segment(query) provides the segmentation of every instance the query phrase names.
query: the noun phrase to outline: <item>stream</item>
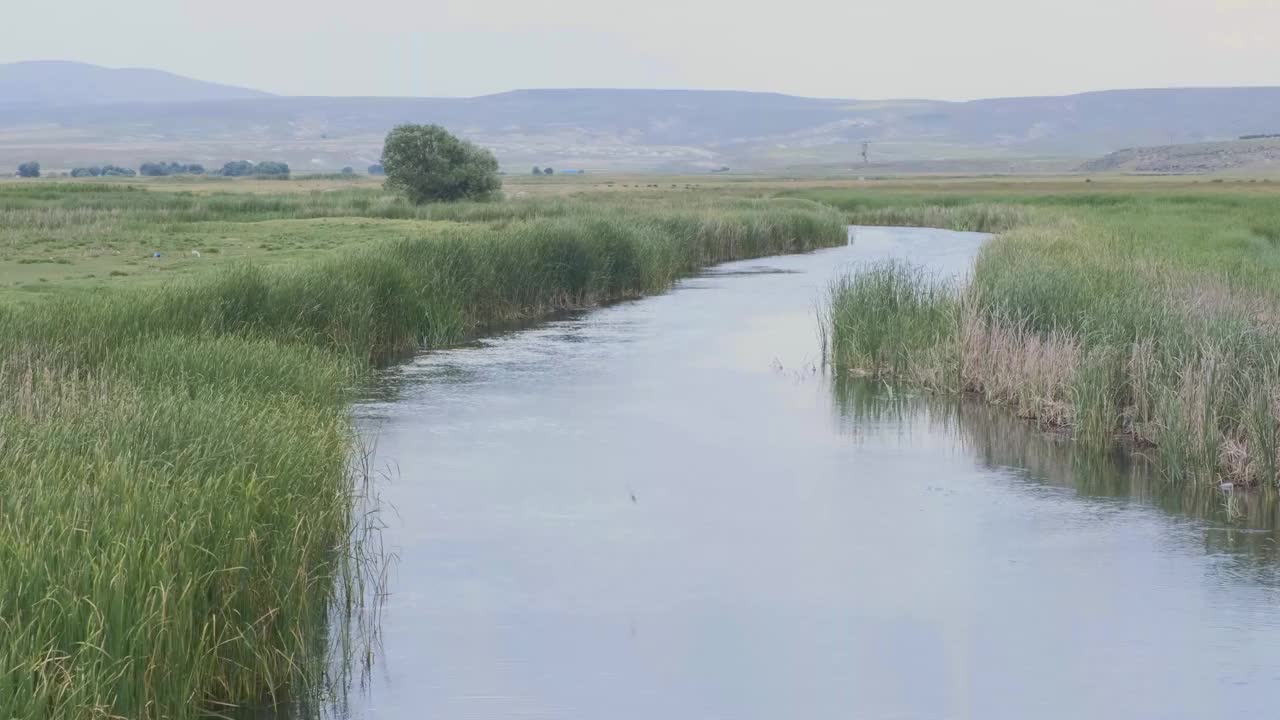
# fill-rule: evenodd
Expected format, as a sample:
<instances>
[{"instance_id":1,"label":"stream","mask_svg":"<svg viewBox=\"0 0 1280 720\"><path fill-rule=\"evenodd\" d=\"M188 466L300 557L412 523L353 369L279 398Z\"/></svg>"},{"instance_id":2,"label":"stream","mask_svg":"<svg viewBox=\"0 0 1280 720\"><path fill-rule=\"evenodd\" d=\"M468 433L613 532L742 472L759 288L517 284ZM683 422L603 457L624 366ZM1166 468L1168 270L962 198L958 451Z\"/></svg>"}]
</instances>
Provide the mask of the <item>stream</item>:
<instances>
[{"instance_id":1,"label":"stream","mask_svg":"<svg viewBox=\"0 0 1280 720\"><path fill-rule=\"evenodd\" d=\"M1087 455L994 407L918 396L862 381L834 381L822 367L818 311L832 279L863 262L898 256L945 274L966 273L985 235L925 229L853 228L848 247L725 264L678 283L669 293L576 315L419 357L389 370L355 413L361 429L377 440L372 460L384 509L386 550L395 555L381 612L381 637L370 674L329 714L364 719L747 720L865 718L1145 718L1274 717L1280 695L1280 568L1275 500L1167 485L1150 466L1125 454Z\"/></svg>"}]
</instances>

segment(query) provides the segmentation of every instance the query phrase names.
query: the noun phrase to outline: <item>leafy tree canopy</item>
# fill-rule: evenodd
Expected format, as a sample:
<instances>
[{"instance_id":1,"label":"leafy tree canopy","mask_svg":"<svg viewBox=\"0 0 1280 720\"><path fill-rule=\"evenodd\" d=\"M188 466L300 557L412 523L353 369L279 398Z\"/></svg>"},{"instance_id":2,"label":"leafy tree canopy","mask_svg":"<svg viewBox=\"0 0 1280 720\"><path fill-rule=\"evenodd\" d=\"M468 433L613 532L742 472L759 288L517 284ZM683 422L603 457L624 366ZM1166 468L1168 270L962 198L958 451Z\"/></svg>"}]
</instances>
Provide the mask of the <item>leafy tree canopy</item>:
<instances>
[{"instance_id":1,"label":"leafy tree canopy","mask_svg":"<svg viewBox=\"0 0 1280 720\"><path fill-rule=\"evenodd\" d=\"M497 160L491 152L455 136L439 125L402 125L393 129L386 138L381 163L385 169L388 187L404 192L412 202L419 204L431 201L447 201L491 198L501 187Z\"/></svg>"}]
</instances>

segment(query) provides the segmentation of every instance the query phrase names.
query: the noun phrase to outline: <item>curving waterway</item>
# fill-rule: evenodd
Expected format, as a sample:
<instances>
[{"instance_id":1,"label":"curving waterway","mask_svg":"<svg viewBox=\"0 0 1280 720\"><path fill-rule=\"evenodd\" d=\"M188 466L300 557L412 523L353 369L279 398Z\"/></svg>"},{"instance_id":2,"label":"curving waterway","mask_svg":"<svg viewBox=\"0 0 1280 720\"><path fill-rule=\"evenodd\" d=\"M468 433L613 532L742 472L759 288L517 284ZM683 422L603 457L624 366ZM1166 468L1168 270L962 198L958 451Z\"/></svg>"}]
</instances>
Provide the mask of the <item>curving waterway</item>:
<instances>
[{"instance_id":1,"label":"curving waterway","mask_svg":"<svg viewBox=\"0 0 1280 720\"><path fill-rule=\"evenodd\" d=\"M444 351L430 352L391 370L356 412L361 427L377 440L372 466L383 471L384 547L395 554L372 671L331 714L360 718L653 720L885 718L1158 718L1275 717L1280 697L1280 564L1275 499L1168 487L1151 468L1128 458L1085 455L994 408L918 397L862 382L834 381L822 371L817 309L831 280L857 263L898 256L949 274L966 272L984 235L920 229L854 228L848 248L722 265L655 297L624 303Z\"/></svg>"}]
</instances>

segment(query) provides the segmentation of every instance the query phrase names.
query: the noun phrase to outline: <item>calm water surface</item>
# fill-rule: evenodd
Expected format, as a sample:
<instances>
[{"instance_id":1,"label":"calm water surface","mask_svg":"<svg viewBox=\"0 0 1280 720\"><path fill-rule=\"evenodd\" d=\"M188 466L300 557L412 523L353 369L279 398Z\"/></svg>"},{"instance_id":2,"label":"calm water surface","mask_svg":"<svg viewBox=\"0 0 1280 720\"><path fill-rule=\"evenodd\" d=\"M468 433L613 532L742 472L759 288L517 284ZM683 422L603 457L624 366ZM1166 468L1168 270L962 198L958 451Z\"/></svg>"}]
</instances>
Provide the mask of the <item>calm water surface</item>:
<instances>
[{"instance_id":1,"label":"calm water surface","mask_svg":"<svg viewBox=\"0 0 1280 720\"><path fill-rule=\"evenodd\" d=\"M384 542L397 556L382 617L383 640L370 678L337 713L357 718L757 719L807 718L1149 718L1275 717L1280 707L1280 588L1273 499L1198 494L1166 486L1143 465L1086 455L981 405L932 402L861 383L833 383L821 373L816 311L830 279L859 262L898 255L947 273L965 272L983 235L914 229L856 229L851 247L726 265L684 282L671 292L416 359L387 373L374 398L356 408L362 426L378 438L374 466L390 471L379 489L386 504Z\"/></svg>"}]
</instances>

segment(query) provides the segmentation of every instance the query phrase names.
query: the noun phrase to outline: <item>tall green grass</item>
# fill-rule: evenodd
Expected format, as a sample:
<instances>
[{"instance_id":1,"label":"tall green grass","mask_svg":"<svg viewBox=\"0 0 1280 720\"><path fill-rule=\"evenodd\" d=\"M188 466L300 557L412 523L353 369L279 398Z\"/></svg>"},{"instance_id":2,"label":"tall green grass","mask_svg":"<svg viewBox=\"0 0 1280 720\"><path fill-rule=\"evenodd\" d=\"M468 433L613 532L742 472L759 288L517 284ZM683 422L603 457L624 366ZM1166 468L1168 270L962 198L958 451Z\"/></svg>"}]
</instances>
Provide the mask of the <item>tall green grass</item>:
<instances>
[{"instance_id":1,"label":"tall green grass","mask_svg":"<svg viewBox=\"0 0 1280 720\"><path fill-rule=\"evenodd\" d=\"M828 307L825 320L828 336L834 339L829 356L837 366L858 370L879 376L901 377L922 364L919 357L921 353L952 353L946 344L957 335L959 302L957 288L947 279L935 277L922 269L900 261L888 261L869 265L834 282L830 289L833 301ZM954 372L955 359L938 357L930 365L947 374Z\"/></svg>"},{"instance_id":2,"label":"tall green grass","mask_svg":"<svg viewBox=\"0 0 1280 720\"><path fill-rule=\"evenodd\" d=\"M675 279L712 262L838 245L846 240L842 215L809 200L689 202L500 204L403 210L416 216L449 216L460 224L426 238L382 241L291 267L265 269L245 266L160 287L55 297L37 308L0 310L0 451L0 716L16 718L182 718L229 711L233 705L268 702L306 687L322 662L331 603L354 578L351 537L359 532L351 510L361 484L351 465L357 448L345 411L370 366L409 350L455 342L497 323L663 290ZM68 190L49 198L30 191L29 221L55 205L104 217L143 223L210 216L261 218L274 213L353 212L363 195L339 196L331 207L313 198L168 198L173 204L128 191Z\"/></svg>"},{"instance_id":3,"label":"tall green grass","mask_svg":"<svg viewBox=\"0 0 1280 720\"><path fill-rule=\"evenodd\" d=\"M1270 230L1280 226L1280 198L1267 194L1238 195L1216 192L1202 195L1125 194L1058 196L953 197L947 208L917 203L919 198L880 199L904 204L871 210L909 224L947 222L948 212L960 227L971 227L972 213L1009 219L1013 224L984 246L976 260L971 282L959 296L937 292L935 279L900 267L874 267L834 287L829 322L833 360L842 367L889 374L951 392L975 392L1046 424L1069 428L1079 443L1102 448L1123 442L1159 457L1168 476L1206 481L1275 485L1280 464L1280 253ZM850 217L864 218L868 208L851 200Z\"/></svg>"}]
</instances>

